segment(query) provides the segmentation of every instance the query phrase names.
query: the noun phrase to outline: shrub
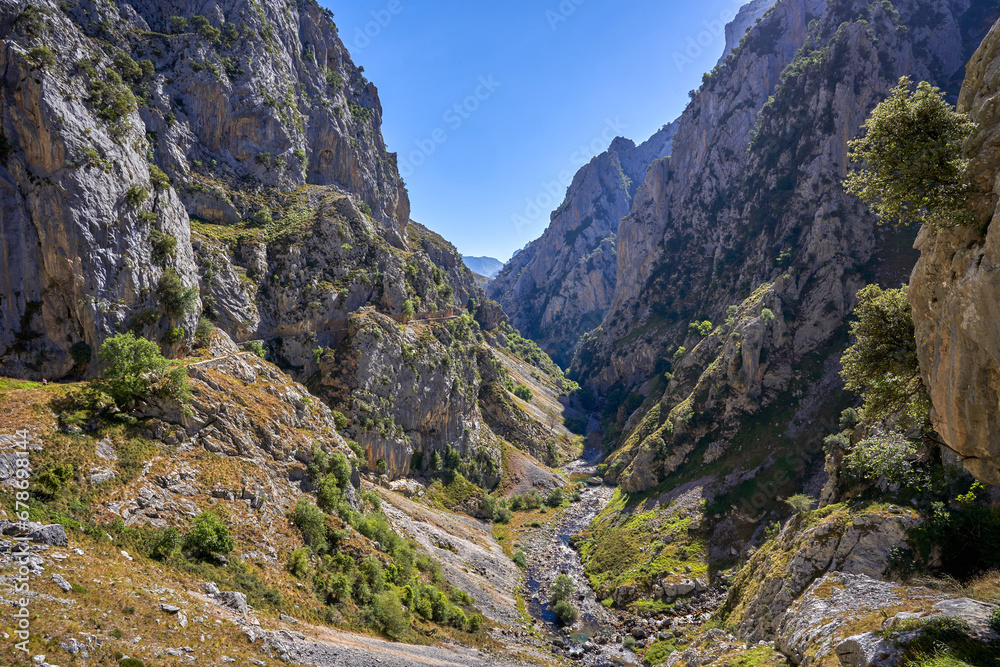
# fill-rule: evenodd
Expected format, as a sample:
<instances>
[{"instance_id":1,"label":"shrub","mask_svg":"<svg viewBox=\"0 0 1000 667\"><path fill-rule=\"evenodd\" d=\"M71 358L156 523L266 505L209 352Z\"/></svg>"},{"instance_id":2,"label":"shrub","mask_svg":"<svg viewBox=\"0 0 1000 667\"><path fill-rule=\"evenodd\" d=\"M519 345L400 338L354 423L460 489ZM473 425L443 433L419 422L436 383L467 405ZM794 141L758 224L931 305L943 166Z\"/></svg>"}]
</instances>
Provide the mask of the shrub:
<instances>
[{"instance_id":1,"label":"shrub","mask_svg":"<svg viewBox=\"0 0 1000 667\"><path fill-rule=\"evenodd\" d=\"M152 250L151 257L153 263L159 266L164 266L170 258L174 256L176 248L177 242L176 238L155 228L151 228L149 236Z\"/></svg>"},{"instance_id":2,"label":"shrub","mask_svg":"<svg viewBox=\"0 0 1000 667\"><path fill-rule=\"evenodd\" d=\"M145 663L141 660L134 658L125 658L119 663L119 667L145 667Z\"/></svg>"},{"instance_id":3,"label":"shrub","mask_svg":"<svg viewBox=\"0 0 1000 667\"><path fill-rule=\"evenodd\" d=\"M713 326L711 321L706 320L699 322L691 322L689 325L689 334L704 337L711 333Z\"/></svg>"},{"instance_id":4,"label":"shrub","mask_svg":"<svg viewBox=\"0 0 1000 667\"><path fill-rule=\"evenodd\" d=\"M161 308L166 315L177 320L195 308L198 298L198 289L193 287L189 288L184 286L178 273L172 269L166 269L162 275L156 289L156 293Z\"/></svg>"},{"instance_id":5,"label":"shrub","mask_svg":"<svg viewBox=\"0 0 1000 667\"><path fill-rule=\"evenodd\" d=\"M564 502L564 493L562 487L556 487L551 490L545 499L545 503L551 507L558 507Z\"/></svg>"},{"instance_id":6,"label":"shrub","mask_svg":"<svg viewBox=\"0 0 1000 667\"><path fill-rule=\"evenodd\" d=\"M674 361L677 361L687 353L687 348L683 346L679 346L673 355Z\"/></svg>"},{"instance_id":7,"label":"shrub","mask_svg":"<svg viewBox=\"0 0 1000 667\"><path fill-rule=\"evenodd\" d=\"M91 382L91 386L110 397L120 410L129 410L139 401L154 397L175 399L185 404L190 396L187 373L183 366L172 364L161 355L157 344L128 332L113 336L102 343L98 353L98 360L107 366L97 378Z\"/></svg>"},{"instance_id":8,"label":"shrub","mask_svg":"<svg viewBox=\"0 0 1000 667\"><path fill-rule=\"evenodd\" d=\"M527 564L526 553L522 550L518 550L514 555L512 561L519 567L526 570Z\"/></svg>"},{"instance_id":9,"label":"shrub","mask_svg":"<svg viewBox=\"0 0 1000 667\"><path fill-rule=\"evenodd\" d=\"M850 328L854 341L841 358L842 368L841 374L848 389L862 395L864 400L861 416L866 423L875 423L891 416L904 428L913 423L929 425L929 399L920 375L912 315L908 300L908 287L884 290L873 283L858 291L858 301Z\"/></svg>"},{"instance_id":10,"label":"shrub","mask_svg":"<svg viewBox=\"0 0 1000 667\"><path fill-rule=\"evenodd\" d=\"M783 500L785 503L798 513L803 513L811 510L816 501L815 499L810 496L802 494L797 494Z\"/></svg>"},{"instance_id":11,"label":"shrub","mask_svg":"<svg viewBox=\"0 0 1000 667\"><path fill-rule=\"evenodd\" d=\"M339 89L343 87L343 79L336 71L331 69L327 71L326 75L326 79L327 85L335 89Z\"/></svg>"},{"instance_id":12,"label":"shrub","mask_svg":"<svg viewBox=\"0 0 1000 667\"><path fill-rule=\"evenodd\" d=\"M375 596L371 605L373 621L391 639L401 639L409 628L409 620L406 612L396 594L390 591L386 591Z\"/></svg>"},{"instance_id":13,"label":"shrub","mask_svg":"<svg viewBox=\"0 0 1000 667\"><path fill-rule=\"evenodd\" d=\"M229 554L233 549L235 545L228 528L215 513L208 511L201 511L192 521L194 529L186 536L184 545L194 556L207 559Z\"/></svg>"},{"instance_id":14,"label":"shrub","mask_svg":"<svg viewBox=\"0 0 1000 667\"><path fill-rule=\"evenodd\" d=\"M989 618L988 622L989 626L995 633L1000 634L1000 608L994 608Z\"/></svg>"},{"instance_id":15,"label":"shrub","mask_svg":"<svg viewBox=\"0 0 1000 667\"><path fill-rule=\"evenodd\" d=\"M414 316L415 312L414 306L412 300L409 299L404 302L403 307L403 317L407 320L411 319Z\"/></svg>"},{"instance_id":16,"label":"shrub","mask_svg":"<svg viewBox=\"0 0 1000 667\"><path fill-rule=\"evenodd\" d=\"M287 568L289 572L298 578L303 578L310 572L309 547L302 547L291 552L288 559Z\"/></svg>"},{"instance_id":17,"label":"shrub","mask_svg":"<svg viewBox=\"0 0 1000 667\"><path fill-rule=\"evenodd\" d=\"M348 427L348 419L341 411L335 410L332 413L334 418L335 426L338 431L342 431Z\"/></svg>"},{"instance_id":18,"label":"shrub","mask_svg":"<svg viewBox=\"0 0 1000 667\"><path fill-rule=\"evenodd\" d=\"M49 466L38 474L34 481L34 489L43 496L54 497L58 495L73 476L74 472L74 468L72 464L66 463L60 463Z\"/></svg>"},{"instance_id":19,"label":"shrub","mask_svg":"<svg viewBox=\"0 0 1000 667\"><path fill-rule=\"evenodd\" d=\"M252 221L259 226L265 226L272 223L273 221L271 210L265 207L257 211L252 217Z\"/></svg>"},{"instance_id":20,"label":"shrub","mask_svg":"<svg viewBox=\"0 0 1000 667\"><path fill-rule=\"evenodd\" d=\"M26 58L37 68L54 67L57 63L56 58L51 48L43 45L34 47L29 50Z\"/></svg>"},{"instance_id":21,"label":"shrub","mask_svg":"<svg viewBox=\"0 0 1000 667\"><path fill-rule=\"evenodd\" d=\"M262 359L266 358L266 352L262 342L255 340L247 342L243 344L244 349L255 354Z\"/></svg>"},{"instance_id":22,"label":"shrub","mask_svg":"<svg viewBox=\"0 0 1000 667\"><path fill-rule=\"evenodd\" d=\"M200 15L194 15L191 19L191 25L195 31L207 41L216 44L220 42L221 38L221 31L211 25L207 17Z\"/></svg>"},{"instance_id":23,"label":"shrub","mask_svg":"<svg viewBox=\"0 0 1000 667\"><path fill-rule=\"evenodd\" d=\"M69 351L75 365L80 366L87 364L92 360L92 349L90 345L82 341L78 341L71 346Z\"/></svg>"},{"instance_id":24,"label":"shrub","mask_svg":"<svg viewBox=\"0 0 1000 667\"><path fill-rule=\"evenodd\" d=\"M162 531L154 542L149 556L157 560L163 561L167 560L179 550L182 542L180 532L175 528L169 527Z\"/></svg>"},{"instance_id":25,"label":"shrub","mask_svg":"<svg viewBox=\"0 0 1000 667\"><path fill-rule=\"evenodd\" d=\"M170 30L173 34L177 34L185 32L189 26L189 22L186 18L179 16L171 16L169 19Z\"/></svg>"},{"instance_id":26,"label":"shrub","mask_svg":"<svg viewBox=\"0 0 1000 667\"><path fill-rule=\"evenodd\" d=\"M915 474L912 461L916 456L919 447L915 443L907 439L897 430L886 430L877 429L871 436L861 441L857 445L846 457L844 463L845 471L856 481L875 481L884 480L886 484L907 483L913 481Z\"/></svg>"},{"instance_id":27,"label":"shrub","mask_svg":"<svg viewBox=\"0 0 1000 667\"><path fill-rule=\"evenodd\" d=\"M201 318L195 331L194 340L197 346L204 348L208 346L210 342L212 333L216 327L208 318Z\"/></svg>"},{"instance_id":28,"label":"shrub","mask_svg":"<svg viewBox=\"0 0 1000 667\"><path fill-rule=\"evenodd\" d=\"M530 388L523 384L519 384L514 387L512 392L515 396L529 403L532 400L533 394Z\"/></svg>"},{"instance_id":29,"label":"shrub","mask_svg":"<svg viewBox=\"0 0 1000 667\"><path fill-rule=\"evenodd\" d=\"M553 606L553 611L564 625L569 625L576 621L579 615L578 611L573 605L571 601L575 591L575 587L571 578L564 574L559 574L549 586L550 602Z\"/></svg>"},{"instance_id":30,"label":"shrub","mask_svg":"<svg viewBox=\"0 0 1000 667\"><path fill-rule=\"evenodd\" d=\"M763 308L761 312L761 316L763 321L765 325L770 325L775 320L775 316L772 310L768 308Z\"/></svg>"},{"instance_id":31,"label":"shrub","mask_svg":"<svg viewBox=\"0 0 1000 667\"><path fill-rule=\"evenodd\" d=\"M180 342L185 337L185 331L183 327L177 326L178 327L173 327L167 330L162 340L166 345L173 345Z\"/></svg>"},{"instance_id":32,"label":"shrub","mask_svg":"<svg viewBox=\"0 0 1000 667\"><path fill-rule=\"evenodd\" d=\"M850 173L845 181L846 189L869 205L881 221L899 225L917 222L929 224L939 228L971 223L974 219L968 204L970 189L966 174L969 161L964 157L963 144L973 133L975 126L966 116L955 112L940 90L925 82L919 84L915 92L910 93L911 79L903 77L890 96L876 107L863 126L864 136L850 142L850 160L862 164L862 170Z\"/></svg>"},{"instance_id":33,"label":"shrub","mask_svg":"<svg viewBox=\"0 0 1000 667\"><path fill-rule=\"evenodd\" d=\"M306 544L312 548L314 552L319 553L326 551L327 547L326 516L322 511L306 498L300 498L297 502L292 517L293 522L300 531Z\"/></svg>"},{"instance_id":34,"label":"shrub","mask_svg":"<svg viewBox=\"0 0 1000 667\"><path fill-rule=\"evenodd\" d=\"M155 164L149 164L149 173L150 181L154 188L158 190L162 190L168 188L170 185L170 180L166 173Z\"/></svg>"},{"instance_id":35,"label":"shrub","mask_svg":"<svg viewBox=\"0 0 1000 667\"><path fill-rule=\"evenodd\" d=\"M631 651L636 647L637 642L635 638L630 635L623 639L623 644L624 648Z\"/></svg>"}]
</instances>

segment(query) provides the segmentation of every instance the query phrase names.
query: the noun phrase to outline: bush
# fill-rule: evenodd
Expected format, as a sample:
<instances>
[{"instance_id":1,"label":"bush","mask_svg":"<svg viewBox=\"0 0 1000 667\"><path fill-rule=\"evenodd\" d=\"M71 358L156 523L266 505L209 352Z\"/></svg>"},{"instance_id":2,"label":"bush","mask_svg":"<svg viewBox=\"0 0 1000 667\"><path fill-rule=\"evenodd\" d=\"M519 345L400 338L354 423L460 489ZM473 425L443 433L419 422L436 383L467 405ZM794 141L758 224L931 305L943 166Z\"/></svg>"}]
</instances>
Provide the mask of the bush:
<instances>
[{"instance_id":1,"label":"bush","mask_svg":"<svg viewBox=\"0 0 1000 667\"><path fill-rule=\"evenodd\" d=\"M200 15L194 15L191 19L191 24L195 31L207 41L216 44L220 42L221 38L221 31L211 25L207 17Z\"/></svg>"},{"instance_id":2,"label":"bush","mask_svg":"<svg viewBox=\"0 0 1000 667\"><path fill-rule=\"evenodd\" d=\"M861 416L866 423L872 424L892 417L903 429L914 423L929 426L929 399L920 375L912 315L908 299L908 287L884 290L873 283L858 291L858 301L850 328L854 341L841 358L842 368L841 374L848 389L862 395L864 400Z\"/></svg>"},{"instance_id":3,"label":"bush","mask_svg":"<svg viewBox=\"0 0 1000 667\"><path fill-rule=\"evenodd\" d=\"M532 400L533 394L529 387L523 384L519 384L514 387L512 392L515 396L529 403Z\"/></svg>"},{"instance_id":4,"label":"bush","mask_svg":"<svg viewBox=\"0 0 1000 667\"><path fill-rule=\"evenodd\" d=\"M298 578L304 578L310 572L309 547L303 547L293 551L289 556L287 566L289 572Z\"/></svg>"},{"instance_id":5,"label":"bush","mask_svg":"<svg viewBox=\"0 0 1000 667\"><path fill-rule=\"evenodd\" d=\"M968 203L971 188L967 179L968 160L964 156L963 145L976 128L967 115L956 113L940 90L925 82L920 83L914 93L910 92L911 80L903 76L890 96L876 107L863 126L864 136L850 142L850 160L863 164L863 170L850 173L845 181L846 189L869 205L881 221L899 225L917 222L929 224L939 228L971 223L974 219Z\"/></svg>"},{"instance_id":6,"label":"bush","mask_svg":"<svg viewBox=\"0 0 1000 667\"><path fill-rule=\"evenodd\" d=\"M155 397L178 400L185 404L190 396L187 372L183 366L172 364L160 354L159 349L155 343L129 332L111 337L103 342L98 353L98 360L107 366L97 378L91 382L91 386L110 397L120 410L129 410L138 402Z\"/></svg>"},{"instance_id":7,"label":"bush","mask_svg":"<svg viewBox=\"0 0 1000 667\"><path fill-rule=\"evenodd\" d=\"M845 458L844 467L849 476L858 482L867 481L873 482L882 480L887 484L904 484L914 481L915 473L912 460L916 458L918 447L915 443L905 438L899 431L878 429L869 437L861 441L857 445Z\"/></svg>"},{"instance_id":8,"label":"bush","mask_svg":"<svg viewBox=\"0 0 1000 667\"><path fill-rule=\"evenodd\" d=\"M332 413L334 418L335 426L338 431L344 431L348 426L348 420L344 414L341 411L335 410Z\"/></svg>"},{"instance_id":9,"label":"bush","mask_svg":"<svg viewBox=\"0 0 1000 667\"><path fill-rule=\"evenodd\" d=\"M706 320L699 322L691 322L689 325L689 334L704 337L711 333L713 326L711 321Z\"/></svg>"},{"instance_id":10,"label":"bush","mask_svg":"<svg viewBox=\"0 0 1000 667\"><path fill-rule=\"evenodd\" d=\"M151 557L157 560L163 561L167 560L179 550L182 542L180 533L176 528L170 527L162 531L158 537L153 543L150 554Z\"/></svg>"},{"instance_id":11,"label":"bush","mask_svg":"<svg viewBox=\"0 0 1000 667\"><path fill-rule=\"evenodd\" d=\"M145 663L139 659L133 658L125 658L119 663L119 667L145 667Z\"/></svg>"},{"instance_id":12,"label":"bush","mask_svg":"<svg viewBox=\"0 0 1000 667\"><path fill-rule=\"evenodd\" d=\"M195 308L198 298L198 289L193 287L189 288L184 286L178 273L171 268L164 271L157 286L156 291L160 307L167 316L175 319L179 319Z\"/></svg>"},{"instance_id":13,"label":"bush","mask_svg":"<svg viewBox=\"0 0 1000 667\"><path fill-rule=\"evenodd\" d=\"M158 190L164 190L170 186L170 180L166 173L155 164L150 164L149 167L150 181L154 188Z\"/></svg>"},{"instance_id":14,"label":"bush","mask_svg":"<svg viewBox=\"0 0 1000 667\"><path fill-rule=\"evenodd\" d=\"M298 500L293 511L292 520L301 533L306 544L312 548L314 552L319 553L325 552L328 547L326 525L326 515L310 501L303 497Z\"/></svg>"},{"instance_id":15,"label":"bush","mask_svg":"<svg viewBox=\"0 0 1000 667\"><path fill-rule=\"evenodd\" d=\"M560 574L553 581L549 588L550 598L550 602L553 606L553 611L564 625L569 625L576 621L579 615L578 611L573 605L571 601L575 591L575 586L571 578L564 574Z\"/></svg>"},{"instance_id":16,"label":"bush","mask_svg":"<svg viewBox=\"0 0 1000 667\"><path fill-rule=\"evenodd\" d=\"M31 48L28 52L27 57L34 67L39 68L52 67L57 64L56 58L51 48L43 45Z\"/></svg>"},{"instance_id":17,"label":"bush","mask_svg":"<svg viewBox=\"0 0 1000 667\"><path fill-rule=\"evenodd\" d=\"M253 353L262 359L266 358L266 352L263 345L260 341L254 340L246 342L243 346L245 350Z\"/></svg>"},{"instance_id":18,"label":"bush","mask_svg":"<svg viewBox=\"0 0 1000 667\"><path fill-rule=\"evenodd\" d=\"M228 528L215 513L208 511L201 511L192 521L194 529L185 537L185 547L196 557L207 559L229 554L233 549L235 545Z\"/></svg>"},{"instance_id":19,"label":"bush","mask_svg":"<svg viewBox=\"0 0 1000 667\"><path fill-rule=\"evenodd\" d=\"M34 489L42 495L55 498L62 491L64 487L73 476L74 472L74 468L72 464L67 463L53 464L39 473L34 480Z\"/></svg>"},{"instance_id":20,"label":"bush","mask_svg":"<svg viewBox=\"0 0 1000 667\"><path fill-rule=\"evenodd\" d=\"M262 208L252 215L252 220L256 225L263 226L270 225L273 221L273 217L269 208Z\"/></svg>"},{"instance_id":21,"label":"bush","mask_svg":"<svg viewBox=\"0 0 1000 667\"><path fill-rule=\"evenodd\" d=\"M526 570L527 564L526 553L522 550L518 550L514 555L512 561L519 567Z\"/></svg>"},{"instance_id":22,"label":"bush","mask_svg":"<svg viewBox=\"0 0 1000 667\"><path fill-rule=\"evenodd\" d=\"M174 256L176 248L177 242L176 238L155 228L151 228L149 236L152 249L151 256L153 263L159 266L164 266L170 258Z\"/></svg>"},{"instance_id":23,"label":"bush","mask_svg":"<svg viewBox=\"0 0 1000 667\"><path fill-rule=\"evenodd\" d=\"M797 494L783 500L785 503L798 513L803 513L811 510L816 501L815 499L810 496L802 494Z\"/></svg>"},{"instance_id":24,"label":"bush","mask_svg":"<svg viewBox=\"0 0 1000 667\"><path fill-rule=\"evenodd\" d=\"M183 327L177 326L169 329L164 335L162 342L168 345L173 345L182 341L185 335L185 331Z\"/></svg>"},{"instance_id":25,"label":"bush","mask_svg":"<svg viewBox=\"0 0 1000 667\"><path fill-rule=\"evenodd\" d=\"M992 612L989 618L988 622L989 626L995 633L1000 634L1000 608L995 608Z\"/></svg>"},{"instance_id":26,"label":"bush","mask_svg":"<svg viewBox=\"0 0 1000 667\"><path fill-rule=\"evenodd\" d=\"M194 337L194 341L197 346L203 348L207 348L210 343L212 333L215 329L215 325L207 318L201 318L195 331Z\"/></svg>"},{"instance_id":27,"label":"bush","mask_svg":"<svg viewBox=\"0 0 1000 667\"><path fill-rule=\"evenodd\" d=\"M545 503L551 507L558 507L564 502L564 493L562 487L556 487L551 490L545 499Z\"/></svg>"},{"instance_id":28,"label":"bush","mask_svg":"<svg viewBox=\"0 0 1000 667\"><path fill-rule=\"evenodd\" d=\"M375 623L389 638L397 640L403 638L409 627L409 620L406 612L396 594L390 591L386 591L375 596L371 605L371 614Z\"/></svg>"},{"instance_id":29,"label":"bush","mask_svg":"<svg viewBox=\"0 0 1000 667\"><path fill-rule=\"evenodd\" d=\"M177 34L185 32L189 26L189 22L186 18L179 16L171 16L169 19L170 30L173 34Z\"/></svg>"},{"instance_id":30,"label":"bush","mask_svg":"<svg viewBox=\"0 0 1000 667\"><path fill-rule=\"evenodd\" d=\"M761 316L764 324L769 326L775 320L775 316L772 310L768 308L764 308L761 312Z\"/></svg>"}]
</instances>

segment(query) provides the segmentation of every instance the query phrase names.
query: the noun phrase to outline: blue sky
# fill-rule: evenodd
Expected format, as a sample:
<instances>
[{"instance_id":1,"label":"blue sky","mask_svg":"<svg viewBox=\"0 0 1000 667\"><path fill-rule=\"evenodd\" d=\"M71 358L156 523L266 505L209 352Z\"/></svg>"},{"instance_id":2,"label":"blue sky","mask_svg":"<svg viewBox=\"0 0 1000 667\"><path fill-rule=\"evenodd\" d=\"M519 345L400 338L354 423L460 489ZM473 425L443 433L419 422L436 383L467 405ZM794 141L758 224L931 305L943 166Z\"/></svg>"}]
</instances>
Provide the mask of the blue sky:
<instances>
[{"instance_id":1,"label":"blue sky","mask_svg":"<svg viewBox=\"0 0 1000 667\"><path fill-rule=\"evenodd\" d=\"M662 1L558 0L453 1L377 0L319 1L332 10L343 41L379 90L383 108L383 131L389 150L397 152L410 195L413 219L438 232L468 255L490 255L503 261L544 231L550 212L560 204L572 174L619 135L641 142L680 114L704 72L712 68L725 47L722 24L738 10L741 0Z\"/></svg>"}]
</instances>

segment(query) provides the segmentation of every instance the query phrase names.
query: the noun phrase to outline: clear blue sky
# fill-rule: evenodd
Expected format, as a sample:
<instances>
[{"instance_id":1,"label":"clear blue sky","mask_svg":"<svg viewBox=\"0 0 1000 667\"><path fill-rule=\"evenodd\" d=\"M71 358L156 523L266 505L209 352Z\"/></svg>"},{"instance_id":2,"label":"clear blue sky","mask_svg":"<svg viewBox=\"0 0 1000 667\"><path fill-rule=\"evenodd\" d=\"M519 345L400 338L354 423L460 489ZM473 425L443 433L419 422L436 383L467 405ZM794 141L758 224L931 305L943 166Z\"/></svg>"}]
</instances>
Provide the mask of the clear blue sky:
<instances>
[{"instance_id":1,"label":"clear blue sky","mask_svg":"<svg viewBox=\"0 0 1000 667\"><path fill-rule=\"evenodd\" d=\"M734 16L742 0L703 0L696 2L669 0L507 0L503 1L319 0L332 10L343 41L379 90L383 108L383 131L389 150L398 153L410 195L413 219L438 232L468 255L489 255L506 262L513 252L541 234L552 210L563 200L568 178L619 134L640 142L680 114L688 100L688 91L699 86L702 73L712 68L725 46L720 19Z\"/></svg>"}]
</instances>

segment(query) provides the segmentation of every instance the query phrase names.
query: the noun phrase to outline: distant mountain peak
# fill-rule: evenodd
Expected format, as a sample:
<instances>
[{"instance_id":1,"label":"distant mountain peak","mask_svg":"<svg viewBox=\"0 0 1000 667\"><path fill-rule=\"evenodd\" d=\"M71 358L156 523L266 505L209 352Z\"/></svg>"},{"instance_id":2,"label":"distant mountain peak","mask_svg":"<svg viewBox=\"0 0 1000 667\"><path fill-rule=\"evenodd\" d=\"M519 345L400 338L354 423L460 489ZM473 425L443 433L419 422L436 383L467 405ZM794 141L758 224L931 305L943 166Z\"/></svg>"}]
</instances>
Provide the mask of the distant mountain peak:
<instances>
[{"instance_id":1,"label":"distant mountain peak","mask_svg":"<svg viewBox=\"0 0 1000 667\"><path fill-rule=\"evenodd\" d=\"M463 256L462 259L466 266L473 272L489 278L495 277L503 267L504 263L492 257L484 256L479 257L467 256Z\"/></svg>"}]
</instances>

